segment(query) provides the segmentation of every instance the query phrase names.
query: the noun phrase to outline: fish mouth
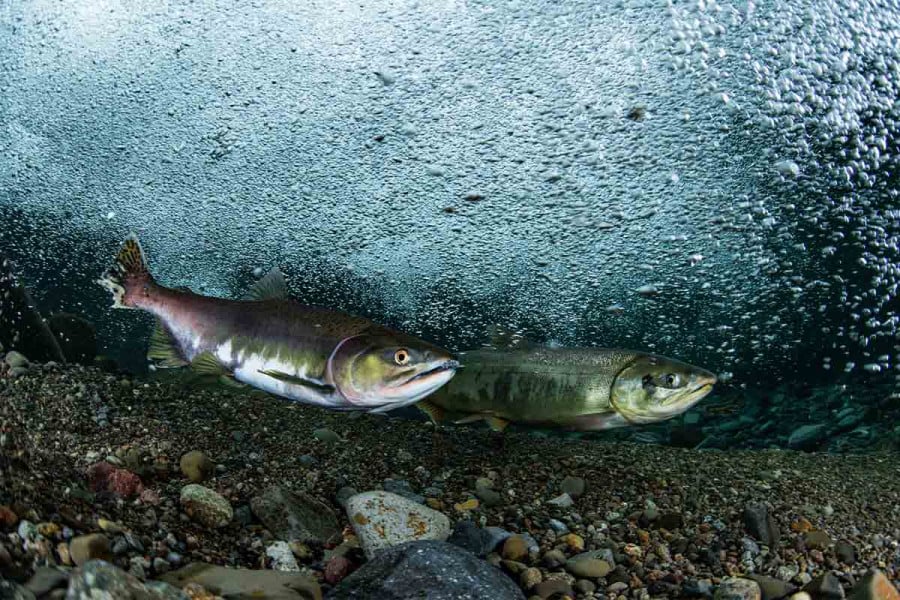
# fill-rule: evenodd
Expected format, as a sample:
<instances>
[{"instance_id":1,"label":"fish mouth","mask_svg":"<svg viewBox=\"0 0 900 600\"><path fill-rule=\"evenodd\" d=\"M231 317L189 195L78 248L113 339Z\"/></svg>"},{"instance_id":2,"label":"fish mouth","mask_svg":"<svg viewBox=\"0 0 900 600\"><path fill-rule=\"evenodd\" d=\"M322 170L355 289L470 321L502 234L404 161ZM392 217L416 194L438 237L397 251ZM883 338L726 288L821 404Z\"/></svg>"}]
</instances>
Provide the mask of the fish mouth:
<instances>
[{"instance_id":1,"label":"fish mouth","mask_svg":"<svg viewBox=\"0 0 900 600\"><path fill-rule=\"evenodd\" d=\"M457 370L461 368L459 361L450 359L436 366L431 369L418 374L407 380L406 384L422 379L427 378L433 375L451 370Z\"/></svg>"}]
</instances>

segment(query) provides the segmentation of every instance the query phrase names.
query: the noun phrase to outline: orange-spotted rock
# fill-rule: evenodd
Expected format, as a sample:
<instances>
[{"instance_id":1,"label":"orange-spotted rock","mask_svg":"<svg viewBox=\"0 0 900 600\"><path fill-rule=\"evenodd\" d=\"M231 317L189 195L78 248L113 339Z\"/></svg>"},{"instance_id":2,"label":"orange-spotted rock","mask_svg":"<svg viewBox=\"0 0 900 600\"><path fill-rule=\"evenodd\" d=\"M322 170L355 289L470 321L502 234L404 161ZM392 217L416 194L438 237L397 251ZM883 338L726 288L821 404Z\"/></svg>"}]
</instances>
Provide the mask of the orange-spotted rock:
<instances>
[{"instance_id":1,"label":"orange-spotted rock","mask_svg":"<svg viewBox=\"0 0 900 600\"><path fill-rule=\"evenodd\" d=\"M345 509L354 531L367 558L371 560L379 550L406 542L420 540L446 540L451 532L449 519L444 514L393 493L382 491L369 491L348 498Z\"/></svg>"}]
</instances>

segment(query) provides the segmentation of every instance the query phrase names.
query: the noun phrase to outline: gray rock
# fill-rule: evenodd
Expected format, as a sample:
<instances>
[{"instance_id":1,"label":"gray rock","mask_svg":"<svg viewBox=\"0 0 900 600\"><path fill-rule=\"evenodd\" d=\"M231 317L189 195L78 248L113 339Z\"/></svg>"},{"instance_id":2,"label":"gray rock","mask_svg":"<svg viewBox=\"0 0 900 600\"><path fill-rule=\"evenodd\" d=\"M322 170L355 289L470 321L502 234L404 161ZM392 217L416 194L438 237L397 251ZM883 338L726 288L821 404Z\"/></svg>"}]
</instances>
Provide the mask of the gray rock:
<instances>
[{"instance_id":1,"label":"gray rock","mask_svg":"<svg viewBox=\"0 0 900 600\"><path fill-rule=\"evenodd\" d=\"M348 499L353 496L359 492L354 488L349 486L344 486L339 489L336 494L336 500L340 506L345 507Z\"/></svg>"},{"instance_id":2,"label":"gray rock","mask_svg":"<svg viewBox=\"0 0 900 600\"><path fill-rule=\"evenodd\" d=\"M158 582L152 585L145 585L139 579L104 561L92 560L73 572L71 576L66 596L67 600L94 600L107 598L118 600L188 600L187 596L177 588Z\"/></svg>"},{"instance_id":3,"label":"gray rock","mask_svg":"<svg viewBox=\"0 0 900 600\"><path fill-rule=\"evenodd\" d=\"M488 531L479 527L470 520L460 520L456 524L447 542L453 544L470 552L479 557L483 557L495 549L499 543L493 535Z\"/></svg>"},{"instance_id":4,"label":"gray rock","mask_svg":"<svg viewBox=\"0 0 900 600\"><path fill-rule=\"evenodd\" d=\"M25 588L32 592L35 596L40 597L57 588L66 588L69 580L69 573L52 567L37 567L33 575L25 585ZM0 592L0 599L4 596Z\"/></svg>"},{"instance_id":5,"label":"gray rock","mask_svg":"<svg viewBox=\"0 0 900 600\"><path fill-rule=\"evenodd\" d=\"M17 351L11 350L5 355L4 360L10 368L27 368L29 365L29 361L24 355Z\"/></svg>"},{"instance_id":6,"label":"gray rock","mask_svg":"<svg viewBox=\"0 0 900 600\"><path fill-rule=\"evenodd\" d=\"M504 502L502 495L495 490L488 488L480 488L476 490L475 494L484 506L489 507L494 507L502 505Z\"/></svg>"},{"instance_id":7,"label":"gray rock","mask_svg":"<svg viewBox=\"0 0 900 600\"><path fill-rule=\"evenodd\" d=\"M576 499L585 493L585 481L583 478L571 476L566 476L561 484L561 491L566 494L568 494L571 498Z\"/></svg>"},{"instance_id":8,"label":"gray rock","mask_svg":"<svg viewBox=\"0 0 900 600\"><path fill-rule=\"evenodd\" d=\"M382 487L385 491L399 495L419 504L424 504L425 499L423 495L418 494L413 491L409 482L404 480L385 479Z\"/></svg>"},{"instance_id":9,"label":"gray rock","mask_svg":"<svg viewBox=\"0 0 900 600\"><path fill-rule=\"evenodd\" d=\"M746 506L743 513L743 519L744 525L747 530L753 537L769 547L775 546L780 540L781 533L776 521L769 512L765 504L759 503L751 503Z\"/></svg>"},{"instance_id":10,"label":"gray rock","mask_svg":"<svg viewBox=\"0 0 900 600\"><path fill-rule=\"evenodd\" d=\"M316 580L304 574L254 569L230 568L202 563L194 563L181 569L163 575L160 580L181 588L190 583L197 583L209 590L215 590L217 595L226 598L264 598L268 600L317 600L321 598L321 590Z\"/></svg>"},{"instance_id":11,"label":"gray rock","mask_svg":"<svg viewBox=\"0 0 900 600\"><path fill-rule=\"evenodd\" d=\"M548 501L547 500L547 504L553 505L562 508L567 508L573 506L573 498L566 493L564 493L559 496Z\"/></svg>"},{"instance_id":12,"label":"gray rock","mask_svg":"<svg viewBox=\"0 0 900 600\"><path fill-rule=\"evenodd\" d=\"M401 496L382 491L369 491L351 497L347 502L345 510L367 558L371 560L379 550L392 546L415 540L446 540L450 534L450 521L444 514L409 500Z\"/></svg>"},{"instance_id":13,"label":"gray rock","mask_svg":"<svg viewBox=\"0 0 900 600\"><path fill-rule=\"evenodd\" d=\"M830 573L825 573L809 582L802 590L817 600L842 600L846 597L840 582L837 577Z\"/></svg>"},{"instance_id":14,"label":"gray rock","mask_svg":"<svg viewBox=\"0 0 900 600\"><path fill-rule=\"evenodd\" d=\"M838 559L845 564L852 565L856 562L856 551L854 546L849 541L841 540L835 544L835 553Z\"/></svg>"},{"instance_id":15,"label":"gray rock","mask_svg":"<svg viewBox=\"0 0 900 600\"><path fill-rule=\"evenodd\" d=\"M326 596L330 600L389 598L393 600L411 600L425 598L432 600L458 600L464 598L489 598L493 600L524 600L524 596L518 585L500 571L455 545L438 541L419 541L402 544L385 550L343 581Z\"/></svg>"},{"instance_id":16,"label":"gray rock","mask_svg":"<svg viewBox=\"0 0 900 600\"><path fill-rule=\"evenodd\" d=\"M329 444L342 442L344 441L338 434L331 430L326 428L321 428L314 430L313 435L318 440Z\"/></svg>"},{"instance_id":17,"label":"gray rock","mask_svg":"<svg viewBox=\"0 0 900 600\"><path fill-rule=\"evenodd\" d=\"M788 440L788 446L793 449L811 449L826 436L827 430L827 425L823 423L818 424L811 424L802 426L793 431Z\"/></svg>"},{"instance_id":18,"label":"gray rock","mask_svg":"<svg viewBox=\"0 0 900 600\"><path fill-rule=\"evenodd\" d=\"M35 600L36 597L34 593L22 586L10 581L0 579L0 600Z\"/></svg>"},{"instance_id":19,"label":"gray rock","mask_svg":"<svg viewBox=\"0 0 900 600\"><path fill-rule=\"evenodd\" d=\"M339 540L341 532L336 516L327 505L305 494L292 492L282 486L273 486L266 489L262 494L251 499L251 508L254 514L272 533L276 538L286 541L299 541L305 543L321 544Z\"/></svg>"},{"instance_id":20,"label":"gray rock","mask_svg":"<svg viewBox=\"0 0 900 600\"><path fill-rule=\"evenodd\" d=\"M759 585L754 581L747 579L735 577L728 577L723 580L717 589L714 595L714 600L761 600L761 591Z\"/></svg>"},{"instance_id":21,"label":"gray rock","mask_svg":"<svg viewBox=\"0 0 900 600\"><path fill-rule=\"evenodd\" d=\"M797 588L790 583L776 578L762 575L750 574L745 577L754 581L759 585L761 590L762 600L779 600L786 597L795 592Z\"/></svg>"}]
</instances>

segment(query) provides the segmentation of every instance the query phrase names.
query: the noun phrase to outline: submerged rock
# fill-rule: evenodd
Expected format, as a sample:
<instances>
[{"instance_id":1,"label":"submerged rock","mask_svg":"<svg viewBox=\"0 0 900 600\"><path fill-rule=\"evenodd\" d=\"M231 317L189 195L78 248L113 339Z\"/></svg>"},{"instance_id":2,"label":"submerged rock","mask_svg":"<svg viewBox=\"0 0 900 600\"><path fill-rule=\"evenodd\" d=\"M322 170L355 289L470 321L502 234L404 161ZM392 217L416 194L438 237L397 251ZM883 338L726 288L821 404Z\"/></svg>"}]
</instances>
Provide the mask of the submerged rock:
<instances>
[{"instance_id":1,"label":"submerged rock","mask_svg":"<svg viewBox=\"0 0 900 600\"><path fill-rule=\"evenodd\" d=\"M796 429L790 436L788 440L788 446L793 449L811 449L827 435L827 425L823 423L820 424L811 424L802 426Z\"/></svg>"},{"instance_id":2,"label":"submerged rock","mask_svg":"<svg viewBox=\"0 0 900 600\"><path fill-rule=\"evenodd\" d=\"M305 543L323 544L339 540L341 532L336 516L328 506L312 497L302 493L295 493L281 486L268 487L262 494L251 499L250 505L254 515L263 523L276 538L290 542L297 541Z\"/></svg>"},{"instance_id":3,"label":"submerged rock","mask_svg":"<svg viewBox=\"0 0 900 600\"><path fill-rule=\"evenodd\" d=\"M104 561L93 560L73 572L70 581L66 596L67 600L94 600L103 599L128 600L188 600L188 596L175 587L162 582L149 582L145 584L135 577Z\"/></svg>"},{"instance_id":4,"label":"submerged rock","mask_svg":"<svg viewBox=\"0 0 900 600\"><path fill-rule=\"evenodd\" d=\"M448 517L441 513L397 495L382 491L372 491L358 494L347 500L346 512L367 558L372 559L378 550L411 541L420 540L446 540L450 534L450 525Z\"/></svg>"},{"instance_id":5,"label":"submerged rock","mask_svg":"<svg viewBox=\"0 0 900 600\"><path fill-rule=\"evenodd\" d=\"M69 545L70 557L75 564L79 566L83 565L94 559L110 560L112 556L111 552L109 539L105 534L98 533L75 537Z\"/></svg>"},{"instance_id":6,"label":"submerged rock","mask_svg":"<svg viewBox=\"0 0 900 600\"><path fill-rule=\"evenodd\" d=\"M872 570L865 577L858 582L848 597L848 600L900 600L900 593L885 575L880 570Z\"/></svg>"},{"instance_id":7,"label":"submerged rock","mask_svg":"<svg viewBox=\"0 0 900 600\"><path fill-rule=\"evenodd\" d=\"M489 531L481 528L469 520L462 520L457 522L447 542L451 543L471 552L477 556L483 557L495 549L500 540Z\"/></svg>"},{"instance_id":8,"label":"submerged rock","mask_svg":"<svg viewBox=\"0 0 900 600\"><path fill-rule=\"evenodd\" d=\"M195 483L201 483L210 477L215 470L215 464L210 460L206 454L200 451L191 451L186 453L181 457L179 465L182 472L189 480Z\"/></svg>"},{"instance_id":9,"label":"submerged rock","mask_svg":"<svg viewBox=\"0 0 900 600\"><path fill-rule=\"evenodd\" d=\"M229 568L203 563L194 563L183 568L161 576L160 580L181 588L192 583L198 584L224 598L263 598L267 600L322 600L322 594L319 584L311 577L298 573L291 573L267 570L255 570L239 568Z\"/></svg>"},{"instance_id":10,"label":"submerged rock","mask_svg":"<svg viewBox=\"0 0 900 600\"><path fill-rule=\"evenodd\" d=\"M714 600L761 600L761 590L758 584L754 581L747 579L735 577L729 577L724 579L716 590L714 596Z\"/></svg>"},{"instance_id":11,"label":"submerged rock","mask_svg":"<svg viewBox=\"0 0 900 600\"><path fill-rule=\"evenodd\" d=\"M751 503L746 506L743 513L743 519L744 525L748 532L755 538L764 544L771 547L776 545L779 541L781 536L780 530L773 516L769 514L768 509L765 504L759 503Z\"/></svg>"},{"instance_id":12,"label":"submerged rock","mask_svg":"<svg viewBox=\"0 0 900 600\"><path fill-rule=\"evenodd\" d=\"M342 581L326 598L333 600L388 598L395 600L411 600L425 598L432 600L458 600L464 598L482 598L494 600L524 600L525 596L514 582L500 571L466 551L452 544L431 540L410 542L389 548L381 552L372 560Z\"/></svg>"},{"instance_id":13,"label":"submerged rock","mask_svg":"<svg viewBox=\"0 0 900 600\"><path fill-rule=\"evenodd\" d=\"M0 580L0 599L5 600L35 600L36 597L34 593L24 587L13 582L12 581Z\"/></svg>"}]
</instances>

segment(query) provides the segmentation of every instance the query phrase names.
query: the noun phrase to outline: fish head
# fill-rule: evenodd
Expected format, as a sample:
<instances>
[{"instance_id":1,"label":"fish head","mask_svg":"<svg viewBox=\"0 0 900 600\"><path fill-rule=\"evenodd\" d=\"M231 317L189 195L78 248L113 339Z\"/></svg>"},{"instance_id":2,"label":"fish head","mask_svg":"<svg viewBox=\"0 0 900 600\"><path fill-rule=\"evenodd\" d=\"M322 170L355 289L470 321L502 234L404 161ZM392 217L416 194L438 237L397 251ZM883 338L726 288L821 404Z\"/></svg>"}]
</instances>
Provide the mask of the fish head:
<instances>
[{"instance_id":1,"label":"fish head","mask_svg":"<svg viewBox=\"0 0 900 600\"><path fill-rule=\"evenodd\" d=\"M610 401L613 407L628 421L635 424L653 423L671 418L687 410L710 392L716 382L716 376L709 371L675 360L659 356L643 354L630 361L617 375L612 385Z\"/></svg>"},{"instance_id":2,"label":"fish head","mask_svg":"<svg viewBox=\"0 0 900 600\"><path fill-rule=\"evenodd\" d=\"M340 393L354 406L373 409L388 405L396 407L414 403L429 395L449 381L461 365L450 352L429 343L405 334L392 332L377 332L358 335L343 340L334 350L328 366L331 381Z\"/></svg>"}]
</instances>

